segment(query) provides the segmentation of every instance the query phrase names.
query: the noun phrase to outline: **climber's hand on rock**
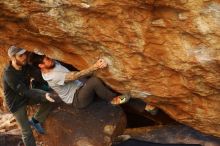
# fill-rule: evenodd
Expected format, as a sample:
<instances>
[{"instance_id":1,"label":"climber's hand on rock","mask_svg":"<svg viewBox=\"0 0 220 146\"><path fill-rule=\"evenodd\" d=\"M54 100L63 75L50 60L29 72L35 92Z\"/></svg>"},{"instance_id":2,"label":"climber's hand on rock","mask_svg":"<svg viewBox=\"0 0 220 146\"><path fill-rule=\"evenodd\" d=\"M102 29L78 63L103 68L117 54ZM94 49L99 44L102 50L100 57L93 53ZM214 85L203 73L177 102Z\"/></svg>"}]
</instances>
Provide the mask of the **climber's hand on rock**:
<instances>
[{"instance_id":1,"label":"climber's hand on rock","mask_svg":"<svg viewBox=\"0 0 220 146\"><path fill-rule=\"evenodd\" d=\"M50 102L55 102L55 101L52 97L50 93L46 93L45 95L46 99Z\"/></svg>"},{"instance_id":2,"label":"climber's hand on rock","mask_svg":"<svg viewBox=\"0 0 220 146\"><path fill-rule=\"evenodd\" d=\"M99 69L107 67L108 64L107 63L104 59L99 59L94 65L95 68Z\"/></svg>"}]
</instances>

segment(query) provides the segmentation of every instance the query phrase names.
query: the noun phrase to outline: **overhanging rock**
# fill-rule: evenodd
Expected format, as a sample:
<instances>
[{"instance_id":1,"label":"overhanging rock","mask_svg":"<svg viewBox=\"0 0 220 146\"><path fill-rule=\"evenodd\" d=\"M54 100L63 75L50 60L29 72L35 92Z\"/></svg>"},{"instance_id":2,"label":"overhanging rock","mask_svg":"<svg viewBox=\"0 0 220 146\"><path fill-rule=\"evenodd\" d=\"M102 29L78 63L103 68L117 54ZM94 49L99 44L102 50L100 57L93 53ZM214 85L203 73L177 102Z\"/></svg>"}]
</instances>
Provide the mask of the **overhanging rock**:
<instances>
[{"instance_id":1,"label":"overhanging rock","mask_svg":"<svg viewBox=\"0 0 220 146\"><path fill-rule=\"evenodd\" d=\"M214 135L220 137L220 70L220 19L219 15L220 7L220 0L119 0L115 1L109 0L91 0L87 1L59 0L37 0L33 1L29 0L0 0L0 7L1 11L0 16L0 73L7 61L7 48L14 44L32 51L37 49L53 58L58 59L71 64L79 69L83 69L93 64L98 58L103 57L108 61L109 67L98 74L107 84L120 93L131 92L134 97L144 98L147 92L160 96L157 98L148 98L149 102L162 109L174 119L182 123L208 134Z\"/></svg>"}]
</instances>

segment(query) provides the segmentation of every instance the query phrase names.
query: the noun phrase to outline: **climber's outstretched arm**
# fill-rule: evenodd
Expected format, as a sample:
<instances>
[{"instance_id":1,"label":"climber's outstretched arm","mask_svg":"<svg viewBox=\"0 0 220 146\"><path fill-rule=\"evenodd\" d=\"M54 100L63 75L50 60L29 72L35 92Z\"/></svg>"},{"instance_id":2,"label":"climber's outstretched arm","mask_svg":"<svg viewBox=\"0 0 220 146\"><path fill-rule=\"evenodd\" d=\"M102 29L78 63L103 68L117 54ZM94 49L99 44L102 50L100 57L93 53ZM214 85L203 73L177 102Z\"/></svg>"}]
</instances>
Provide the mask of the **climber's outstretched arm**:
<instances>
[{"instance_id":1,"label":"climber's outstretched arm","mask_svg":"<svg viewBox=\"0 0 220 146\"><path fill-rule=\"evenodd\" d=\"M90 74L99 69L101 69L107 67L107 64L105 60L103 59L99 59L95 64L88 68L80 71L75 71L67 73L66 74L65 79L66 83L68 81L79 79L79 78Z\"/></svg>"}]
</instances>

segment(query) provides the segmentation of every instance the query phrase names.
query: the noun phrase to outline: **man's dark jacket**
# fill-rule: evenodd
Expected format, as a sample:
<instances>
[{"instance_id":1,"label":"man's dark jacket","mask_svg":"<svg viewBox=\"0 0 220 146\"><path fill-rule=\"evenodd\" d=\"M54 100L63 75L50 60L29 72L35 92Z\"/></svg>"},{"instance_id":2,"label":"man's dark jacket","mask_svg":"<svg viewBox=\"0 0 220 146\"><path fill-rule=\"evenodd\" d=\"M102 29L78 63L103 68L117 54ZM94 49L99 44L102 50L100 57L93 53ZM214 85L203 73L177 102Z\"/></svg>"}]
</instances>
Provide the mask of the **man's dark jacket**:
<instances>
[{"instance_id":1,"label":"man's dark jacket","mask_svg":"<svg viewBox=\"0 0 220 146\"><path fill-rule=\"evenodd\" d=\"M40 96L40 94L36 96L36 91L30 89L30 79L33 78L34 78L36 86L40 87L41 86L45 85L45 81L42 78L40 71L36 68L27 64L28 65L23 66L21 70L17 70L10 64L5 68L3 76L3 84L5 99L5 101L7 105L9 110L13 113L17 111L18 109L26 104L31 96L35 95L36 98L42 98L43 95L41 94Z\"/></svg>"}]
</instances>

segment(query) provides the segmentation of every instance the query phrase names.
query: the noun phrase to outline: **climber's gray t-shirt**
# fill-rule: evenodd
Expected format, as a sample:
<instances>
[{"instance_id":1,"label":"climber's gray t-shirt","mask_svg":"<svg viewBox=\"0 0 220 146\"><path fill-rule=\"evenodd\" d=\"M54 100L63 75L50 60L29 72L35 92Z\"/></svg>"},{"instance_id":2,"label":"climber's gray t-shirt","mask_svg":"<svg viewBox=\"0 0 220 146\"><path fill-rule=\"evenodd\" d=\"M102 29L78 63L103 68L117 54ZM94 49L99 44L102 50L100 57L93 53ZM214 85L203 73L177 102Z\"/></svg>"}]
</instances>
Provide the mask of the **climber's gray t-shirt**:
<instances>
[{"instance_id":1,"label":"climber's gray t-shirt","mask_svg":"<svg viewBox=\"0 0 220 146\"><path fill-rule=\"evenodd\" d=\"M79 80L69 81L70 82L65 82L65 79L66 73L70 72L70 71L59 63L57 62L55 62L55 66L50 72L46 73L42 73L42 76L45 81L47 81L50 87L57 92L60 97L65 103L70 104L73 102L74 95L77 89L83 85Z\"/></svg>"}]
</instances>

